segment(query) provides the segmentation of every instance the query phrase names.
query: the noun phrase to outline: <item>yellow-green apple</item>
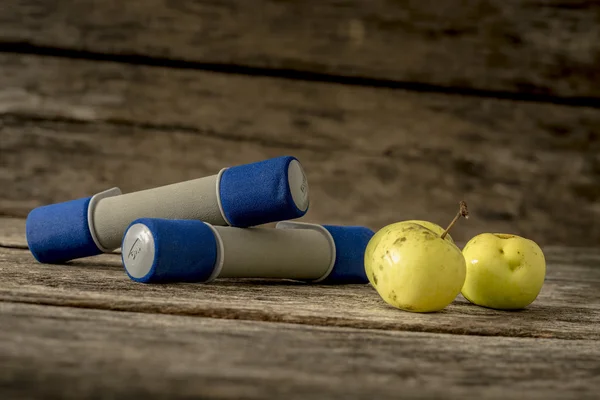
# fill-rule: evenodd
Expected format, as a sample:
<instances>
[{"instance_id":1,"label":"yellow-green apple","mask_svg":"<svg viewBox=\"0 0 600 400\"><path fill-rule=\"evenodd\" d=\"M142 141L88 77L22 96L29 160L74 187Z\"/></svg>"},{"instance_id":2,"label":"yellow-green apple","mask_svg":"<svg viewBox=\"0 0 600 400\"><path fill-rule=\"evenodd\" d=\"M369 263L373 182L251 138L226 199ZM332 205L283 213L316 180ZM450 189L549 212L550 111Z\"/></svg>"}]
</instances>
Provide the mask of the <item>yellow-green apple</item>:
<instances>
[{"instance_id":1,"label":"yellow-green apple","mask_svg":"<svg viewBox=\"0 0 600 400\"><path fill-rule=\"evenodd\" d=\"M540 292L544 282L546 270L546 264L544 255L540 247L533 241L516 235L504 234L483 233L472 238L463 249L463 254L466 261L467 271L466 279L462 289L463 296L472 303L489 308L500 309L520 309L524 308L533 302Z\"/></svg>"},{"instance_id":2,"label":"yellow-green apple","mask_svg":"<svg viewBox=\"0 0 600 400\"><path fill-rule=\"evenodd\" d=\"M461 291L466 275L466 264L462 253L447 232L460 216L468 216L466 205L461 201L461 209L446 231L436 224L427 221L411 220L394 223L380 229L370 240L365 251L365 271L371 284L385 302L402 310L416 312L428 312L439 311L451 303Z\"/></svg>"}]
</instances>

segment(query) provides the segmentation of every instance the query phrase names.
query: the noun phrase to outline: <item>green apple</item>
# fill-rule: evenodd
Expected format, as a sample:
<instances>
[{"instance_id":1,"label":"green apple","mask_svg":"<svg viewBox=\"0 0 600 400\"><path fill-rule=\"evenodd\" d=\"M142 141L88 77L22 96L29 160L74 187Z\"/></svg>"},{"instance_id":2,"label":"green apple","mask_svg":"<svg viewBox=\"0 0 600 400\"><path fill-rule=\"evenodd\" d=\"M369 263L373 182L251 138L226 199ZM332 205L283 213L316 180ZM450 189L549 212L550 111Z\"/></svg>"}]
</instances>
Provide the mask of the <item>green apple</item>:
<instances>
[{"instance_id":1,"label":"green apple","mask_svg":"<svg viewBox=\"0 0 600 400\"><path fill-rule=\"evenodd\" d=\"M402 310L416 312L431 312L441 310L453 301L460 292L464 282L466 273L466 262L460 250L440 226L427 221L409 220L388 225L376 232L369 242L365 252L365 271L370 282L385 302Z\"/></svg>"},{"instance_id":2,"label":"green apple","mask_svg":"<svg viewBox=\"0 0 600 400\"><path fill-rule=\"evenodd\" d=\"M540 292L544 282L546 270L546 264L544 255L540 247L533 241L516 235L484 233L474 237L465 245L463 252L467 268L467 275L462 291L463 296L471 302L481 306L497 309L520 309L524 308L533 302Z\"/></svg>"}]
</instances>

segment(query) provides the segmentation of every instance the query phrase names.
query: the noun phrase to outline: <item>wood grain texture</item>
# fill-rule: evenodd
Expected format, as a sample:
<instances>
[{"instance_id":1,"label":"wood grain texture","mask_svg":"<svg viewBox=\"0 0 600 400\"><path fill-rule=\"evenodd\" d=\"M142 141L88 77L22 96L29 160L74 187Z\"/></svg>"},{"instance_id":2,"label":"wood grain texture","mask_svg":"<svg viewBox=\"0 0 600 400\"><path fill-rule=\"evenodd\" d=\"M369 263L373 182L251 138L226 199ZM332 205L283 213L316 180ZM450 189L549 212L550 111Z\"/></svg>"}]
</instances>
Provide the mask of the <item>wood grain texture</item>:
<instances>
[{"instance_id":1,"label":"wood grain texture","mask_svg":"<svg viewBox=\"0 0 600 400\"><path fill-rule=\"evenodd\" d=\"M600 348L595 341L566 341L539 339L492 338L347 329L156 315L35 306L0 302L0 395L4 398L53 398L70 399L93 398L208 398L231 399L286 398L397 399L400 392L403 398L491 399L522 398L532 399L595 398L600 387L599 362Z\"/></svg>"},{"instance_id":2,"label":"wood grain texture","mask_svg":"<svg viewBox=\"0 0 600 400\"><path fill-rule=\"evenodd\" d=\"M542 291L534 303L525 310L517 312L506 312L482 308L471 304L459 295L455 302L441 312L429 314L419 314L400 311L384 303L370 285L354 285L338 286L312 285L291 281L222 279L210 284L186 284L148 285L135 283L126 276L119 256L110 254L74 261L64 265L38 264L27 250L0 248L0 301L150 313L200 316L204 317L294 323L312 325L490 336L523 337L600 340L600 253L591 250L582 254L559 249L548 251L548 275ZM569 263L553 262L553 254L571 257Z\"/></svg>"},{"instance_id":3,"label":"wood grain texture","mask_svg":"<svg viewBox=\"0 0 600 400\"><path fill-rule=\"evenodd\" d=\"M597 1L529 0L479 0L466 3L456 0L442 2L417 0L391 1L344 1L330 0L317 2L268 0L246 1L239 0L207 1L140 0L124 2L117 0L87 0L74 3L66 0L4 0L0 14L0 40L6 42L24 42L37 45L105 53L148 56L206 63L293 70L427 84L449 87L545 94L556 96L600 96L600 44L600 6Z\"/></svg>"},{"instance_id":4,"label":"wood grain texture","mask_svg":"<svg viewBox=\"0 0 600 400\"><path fill-rule=\"evenodd\" d=\"M107 63L26 56L0 55L0 188L0 213L24 217L33 207L90 195L116 185L126 193L215 173L223 167L291 153L300 158L308 174L312 203L306 220L321 223L365 225L375 229L402 219L427 219L444 226L455 212L457 201L466 199L474 217L452 232L457 241L465 241L477 233L488 231L522 234L542 244L596 245L600 237L600 196L600 109L551 105L327 84Z\"/></svg>"},{"instance_id":5,"label":"wood grain texture","mask_svg":"<svg viewBox=\"0 0 600 400\"><path fill-rule=\"evenodd\" d=\"M28 249L28 246L26 236L26 223L25 219L19 218L0 217L0 247Z\"/></svg>"}]
</instances>

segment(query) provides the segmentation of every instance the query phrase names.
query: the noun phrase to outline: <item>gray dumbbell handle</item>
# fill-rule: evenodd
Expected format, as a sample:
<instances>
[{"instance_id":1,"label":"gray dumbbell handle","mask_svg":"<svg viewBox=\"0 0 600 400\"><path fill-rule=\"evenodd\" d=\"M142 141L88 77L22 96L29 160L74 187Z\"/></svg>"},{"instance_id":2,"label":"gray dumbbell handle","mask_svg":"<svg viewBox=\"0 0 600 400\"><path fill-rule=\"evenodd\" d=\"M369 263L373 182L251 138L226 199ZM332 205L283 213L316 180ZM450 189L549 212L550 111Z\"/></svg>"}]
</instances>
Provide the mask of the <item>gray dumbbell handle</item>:
<instances>
[{"instance_id":1,"label":"gray dumbbell handle","mask_svg":"<svg viewBox=\"0 0 600 400\"><path fill-rule=\"evenodd\" d=\"M122 194L114 192L108 197L101 196L90 206L96 242L108 252L120 247L123 235L130 222L140 218L146 217L176 219L196 219L215 225L228 225L223 216L218 197L218 184L220 173L215 175L127 194Z\"/></svg>"},{"instance_id":2,"label":"gray dumbbell handle","mask_svg":"<svg viewBox=\"0 0 600 400\"><path fill-rule=\"evenodd\" d=\"M220 247L216 270L211 279L218 277L291 279L306 280L317 280L328 275L335 259L335 244L327 231L318 225L297 223L289 224L292 229L240 228L213 226Z\"/></svg>"}]
</instances>

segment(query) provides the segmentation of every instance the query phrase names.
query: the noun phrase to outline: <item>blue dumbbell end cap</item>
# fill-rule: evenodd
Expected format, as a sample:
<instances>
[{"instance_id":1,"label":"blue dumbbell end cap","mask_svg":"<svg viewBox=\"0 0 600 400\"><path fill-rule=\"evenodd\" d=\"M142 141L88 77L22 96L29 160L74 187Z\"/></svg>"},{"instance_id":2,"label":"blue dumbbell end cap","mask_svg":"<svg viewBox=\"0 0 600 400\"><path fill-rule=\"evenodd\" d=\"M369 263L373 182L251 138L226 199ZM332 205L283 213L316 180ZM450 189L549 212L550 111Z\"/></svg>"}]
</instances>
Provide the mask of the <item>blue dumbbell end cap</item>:
<instances>
[{"instance_id":1,"label":"blue dumbbell end cap","mask_svg":"<svg viewBox=\"0 0 600 400\"><path fill-rule=\"evenodd\" d=\"M219 195L223 214L229 225L237 227L249 227L279 221L300 218L307 212L309 206L308 183L300 162L293 156L284 156L253 163L232 167L223 171L219 184Z\"/></svg>"},{"instance_id":2,"label":"blue dumbbell end cap","mask_svg":"<svg viewBox=\"0 0 600 400\"><path fill-rule=\"evenodd\" d=\"M93 240L88 223L88 206L92 197L87 197L66 202L43 206L33 209L29 214L26 221L26 236L29 248L36 260L42 263L56 264L79 258L97 255L102 253Z\"/></svg>"},{"instance_id":3,"label":"blue dumbbell end cap","mask_svg":"<svg viewBox=\"0 0 600 400\"><path fill-rule=\"evenodd\" d=\"M128 276L134 281L144 283L193 282L207 282L215 269L218 253L216 237L211 227L206 223L196 220L178 220L151 218L142 218L134 221L130 224L125 233L122 244L122 261Z\"/></svg>"},{"instance_id":4,"label":"blue dumbbell end cap","mask_svg":"<svg viewBox=\"0 0 600 400\"><path fill-rule=\"evenodd\" d=\"M375 233L368 228L359 226L342 226L322 225L331 235L335 243L335 263L331 271L327 277L319 282L325 284L365 284L369 282L364 267L364 255L368 243Z\"/></svg>"}]
</instances>

